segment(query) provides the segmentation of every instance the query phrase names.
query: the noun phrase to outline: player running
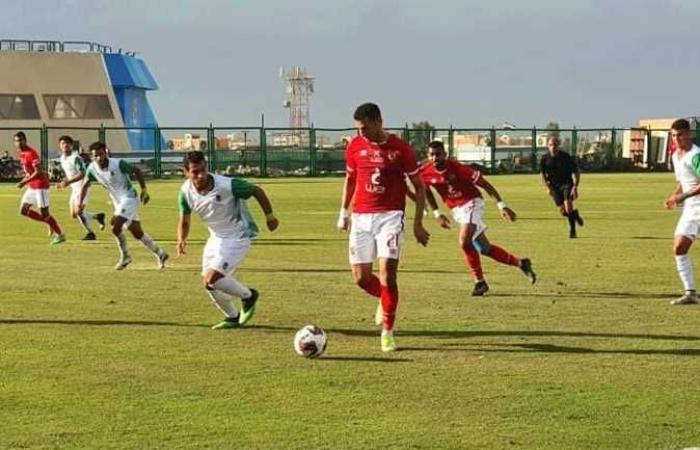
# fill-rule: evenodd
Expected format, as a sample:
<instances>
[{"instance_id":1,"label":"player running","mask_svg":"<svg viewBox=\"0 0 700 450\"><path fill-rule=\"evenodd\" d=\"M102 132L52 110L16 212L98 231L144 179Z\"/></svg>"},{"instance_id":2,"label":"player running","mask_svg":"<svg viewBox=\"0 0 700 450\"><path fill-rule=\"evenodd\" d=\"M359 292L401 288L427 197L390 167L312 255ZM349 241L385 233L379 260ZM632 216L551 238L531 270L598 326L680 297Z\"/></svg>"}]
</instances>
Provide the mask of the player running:
<instances>
[{"instance_id":1,"label":"player running","mask_svg":"<svg viewBox=\"0 0 700 450\"><path fill-rule=\"evenodd\" d=\"M670 303L675 305L697 304L699 300L696 290L692 261L688 253L700 229L700 165L700 148L693 144L691 131L689 122L684 119L678 119L671 124L671 137L676 145L676 151L672 154L672 159L675 176L678 183L671 195L665 201L665 205L668 210L683 204L683 210L675 230L673 247L675 255L677 270L685 290L683 295Z\"/></svg>"},{"instance_id":2,"label":"player running","mask_svg":"<svg viewBox=\"0 0 700 450\"><path fill-rule=\"evenodd\" d=\"M518 267L528 278L533 285L536 281L536 275L529 259L516 257L497 245L490 243L485 234L486 226L484 219L484 202L479 187L487 192L496 202L501 215L506 220L515 222L516 214L505 203L497 191L482 175L479 171L455 161L447 159L443 143L438 141L434 141L429 144L428 155L429 162L422 166L420 172L421 179L426 186L426 195L429 206L433 209L433 214L440 226L446 229L450 229L450 220L439 212L438 205L430 188L434 187L440 195L446 206L451 209L453 218L459 225L459 244L475 281L471 296L483 296L489 289L482 270L480 254L487 256L502 264Z\"/></svg>"},{"instance_id":3,"label":"player running","mask_svg":"<svg viewBox=\"0 0 700 450\"><path fill-rule=\"evenodd\" d=\"M65 176L61 182L56 187L63 188L70 186L71 192L69 199L69 209L72 217L76 219L87 233L81 240L95 240L96 236L90 226L89 222L93 217L99 224L100 231L105 228L105 213L99 213L79 212L80 206L80 199L81 183L85 176L86 168L84 161L78 153L73 151L73 139L69 136L65 135L60 137L58 141L61 153L60 160L61 167ZM87 205L90 193L87 191L83 204Z\"/></svg>"},{"instance_id":4,"label":"player running","mask_svg":"<svg viewBox=\"0 0 700 450\"><path fill-rule=\"evenodd\" d=\"M548 142L548 153L542 156L540 163L542 181L547 191L552 197L562 216L567 217L569 225L569 238L577 238L576 225L583 226L584 222L578 211L574 206L573 202L578 198L578 186L580 182L580 173L577 164L570 155L560 149L560 141L558 137L549 137Z\"/></svg>"},{"instance_id":5,"label":"player running","mask_svg":"<svg viewBox=\"0 0 700 450\"><path fill-rule=\"evenodd\" d=\"M108 158L105 143L97 141L89 146L93 156L93 161L87 168L84 182L81 188L78 212L83 214L88 190L92 182L96 182L102 185L108 192L114 208L114 214L111 220L111 230L117 242L120 254L120 259L114 269L123 270L133 261L128 250L126 237L123 228L127 227L133 236L142 242L145 247L155 255L159 269L164 268L165 262L168 258L168 254L157 245L142 229L138 213L139 198L144 205L150 200L146 187L144 176L140 169L118 158ZM130 176L135 177L140 184L141 192L139 196L132 185Z\"/></svg>"},{"instance_id":6,"label":"player running","mask_svg":"<svg viewBox=\"0 0 700 450\"><path fill-rule=\"evenodd\" d=\"M21 189L26 185L30 186L25 191L22 197L21 202L20 214L33 220L46 223L53 238L50 244L54 245L65 242L66 238L57 222L49 212L49 199L48 190L50 186L50 182L48 176L41 167L39 156L35 150L27 145L27 139L25 133L21 131L13 135L13 141L19 152L19 160L25 175L16 186ZM39 213L31 208L35 206L39 209Z\"/></svg>"},{"instance_id":7,"label":"player running","mask_svg":"<svg viewBox=\"0 0 700 450\"><path fill-rule=\"evenodd\" d=\"M187 153L184 159L184 167L187 180L183 184L178 195L180 214L177 233L177 249L178 255L184 254L190 229L192 212L197 213L209 229L210 235L204 248L202 267L203 283L208 295L225 317L223 321L213 326L212 329L226 329L237 328L244 325L252 318L259 295L257 290L244 286L232 276L233 271L240 265L250 249L251 239L255 237L259 230L248 210L245 200L254 197L265 214L267 226L270 231L277 229L279 223L273 213L271 204L263 189L239 178L232 178L208 173L205 157L201 151L193 151ZM242 308L240 315L233 303L231 297L241 298Z\"/></svg>"},{"instance_id":8,"label":"player running","mask_svg":"<svg viewBox=\"0 0 700 450\"><path fill-rule=\"evenodd\" d=\"M418 196L413 226L413 233L420 244L427 245L430 236L422 224L424 205L424 187L420 179L414 150L400 138L385 131L379 107L371 102L359 105L354 114L355 125L360 135L351 140L346 150L346 174L341 201L341 207L337 227L343 231L350 230L349 258L354 278L359 287L380 300L378 311L382 313L381 349L385 352L397 350L393 332L399 297L397 273L401 249L404 240L406 184L403 179L408 176ZM373 261L379 259L379 278L372 273ZM348 213L353 199L352 216Z\"/></svg>"}]
</instances>

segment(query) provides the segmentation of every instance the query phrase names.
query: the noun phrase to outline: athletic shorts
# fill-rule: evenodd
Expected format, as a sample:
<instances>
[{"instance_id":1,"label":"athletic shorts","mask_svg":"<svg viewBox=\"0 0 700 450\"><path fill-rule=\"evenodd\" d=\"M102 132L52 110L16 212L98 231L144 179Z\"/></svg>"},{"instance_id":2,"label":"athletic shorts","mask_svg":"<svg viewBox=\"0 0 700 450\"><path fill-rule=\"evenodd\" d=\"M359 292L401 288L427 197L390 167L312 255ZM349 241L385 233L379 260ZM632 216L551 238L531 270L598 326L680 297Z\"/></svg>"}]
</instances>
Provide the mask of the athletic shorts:
<instances>
[{"instance_id":1,"label":"athletic shorts","mask_svg":"<svg viewBox=\"0 0 700 450\"><path fill-rule=\"evenodd\" d=\"M210 269L214 270L224 275L231 273L239 266L250 250L251 243L250 239L220 238L212 236L208 239L203 251L202 270L203 277Z\"/></svg>"},{"instance_id":2,"label":"athletic shorts","mask_svg":"<svg viewBox=\"0 0 700 450\"><path fill-rule=\"evenodd\" d=\"M452 215L454 220L461 225L473 224L477 227L473 237L473 241L485 231L487 227L484 220L485 203L482 198L475 198L462 205L452 208Z\"/></svg>"},{"instance_id":3,"label":"athletic shorts","mask_svg":"<svg viewBox=\"0 0 700 450\"><path fill-rule=\"evenodd\" d=\"M74 209L72 208L77 208L80 204L80 200L81 184L76 182L70 185L71 187L71 193L69 199L69 208ZM84 205L88 204L90 196L90 191L89 188L83 201Z\"/></svg>"},{"instance_id":4,"label":"athletic shorts","mask_svg":"<svg viewBox=\"0 0 700 450\"><path fill-rule=\"evenodd\" d=\"M127 221L125 225L127 226L133 221L140 221L138 214L139 199L135 197L127 197L118 202L113 201L114 205L114 216L120 216L126 219Z\"/></svg>"},{"instance_id":5,"label":"athletic shorts","mask_svg":"<svg viewBox=\"0 0 700 450\"><path fill-rule=\"evenodd\" d=\"M556 206L562 206L566 200L570 200L571 198L572 184L564 184L557 186L551 186L550 190L550 194L552 197Z\"/></svg>"},{"instance_id":6,"label":"athletic shorts","mask_svg":"<svg viewBox=\"0 0 700 450\"><path fill-rule=\"evenodd\" d=\"M403 211L389 211L378 213L353 213L351 217L351 226L349 240L349 256L350 264L372 263L377 258L398 260L404 240L405 216Z\"/></svg>"},{"instance_id":7,"label":"athletic shorts","mask_svg":"<svg viewBox=\"0 0 700 450\"><path fill-rule=\"evenodd\" d=\"M695 239L700 229L700 208L696 207L684 207L676 227L674 235L676 236L680 235L685 236L693 240Z\"/></svg>"},{"instance_id":8,"label":"athletic shorts","mask_svg":"<svg viewBox=\"0 0 700 450\"><path fill-rule=\"evenodd\" d=\"M21 204L29 204L34 205L39 208L49 207L49 200L48 189L39 189L27 188L24 193L21 200Z\"/></svg>"}]
</instances>

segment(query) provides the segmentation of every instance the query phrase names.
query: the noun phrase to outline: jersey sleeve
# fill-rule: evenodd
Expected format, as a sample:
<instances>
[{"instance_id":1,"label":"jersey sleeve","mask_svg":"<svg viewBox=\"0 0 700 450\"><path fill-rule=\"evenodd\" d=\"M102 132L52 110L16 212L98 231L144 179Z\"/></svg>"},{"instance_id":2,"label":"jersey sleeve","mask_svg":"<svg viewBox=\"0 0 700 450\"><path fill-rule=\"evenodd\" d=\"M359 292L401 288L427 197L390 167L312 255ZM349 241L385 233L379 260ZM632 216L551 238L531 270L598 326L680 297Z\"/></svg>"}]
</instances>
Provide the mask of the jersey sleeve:
<instances>
[{"instance_id":1,"label":"jersey sleeve","mask_svg":"<svg viewBox=\"0 0 700 450\"><path fill-rule=\"evenodd\" d=\"M476 184L482 177L482 173L478 170L466 165L457 162L458 166L458 171L460 176L470 181L471 183Z\"/></svg>"},{"instance_id":2,"label":"jersey sleeve","mask_svg":"<svg viewBox=\"0 0 700 450\"><path fill-rule=\"evenodd\" d=\"M88 182L95 182L98 180L97 179L94 174L93 169L93 164L89 165L86 171L86 178Z\"/></svg>"},{"instance_id":3,"label":"jersey sleeve","mask_svg":"<svg viewBox=\"0 0 700 450\"><path fill-rule=\"evenodd\" d=\"M579 169L574 158L570 155L568 155L568 165L570 170L572 174L580 172L579 171Z\"/></svg>"},{"instance_id":4,"label":"jersey sleeve","mask_svg":"<svg viewBox=\"0 0 700 450\"><path fill-rule=\"evenodd\" d=\"M700 154L697 154L692 157L691 161L691 165L694 173L695 173L695 175L700 177Z\"/></svg>"},{"instance_id":5,"label":"jersey sleeve","mask_svg":"<svg viewBox=\"0 0 700 450\"><path fill-rule=\"evenodd\" d=\"M75 165L75 169L81 173L85 173L86 171L85 165L81 157L76 157L74 167Z\"/></svg>"},{"instance_id":6,"label":"jersey sleeve","mask_svg":"<svg viewBox=\"0 0 700 450\"><path fill-rule=\"evenodd\" d=\"M250 198L253 194L255 189L255 185L246 181L242 179L236 178L231 178L231 190L233 195L238 198L246 199Z\"/></svg>"},{"instance_id":7,"label":"jersey sleeve","mask_svg":"<svg viewBox=\"0 0 700 450\"><path fill-rule=\"evenodd\" d=\"M353 151L354 144L352 143L356 142L352 139L346 148L345 156L346 164L346 173L351 173L355 172L356 168L355 154Z\"/></svg>"},{"instance_id":8,"label":"jersey sleeve","mask_svg":"<svg viewBox=\"0 0 700 450\"><path fill-rule=\"evenodd\" d=\"M186 215L191 214L191 208L188 202L187 198L185 194L181 189L178 194L178 205L179 207L180 215Z\"/></svg>"},{"instance_id":9,"label":"jersey sleeve","mask_svg":"<svg viewBox=\"0 0 700 450\"><path fill-rule=\"evenodd\" d=\"M402 150L402 158L403 170L408 176L412 176L418 173L419 169L416 158L416 154L413 148L408 144L404 142Z\"/></svg>"},{"instance_id":10,"label":"jersey sleeve","mask_svg":"<svg viewBox=\"0 0 700 450\"><path fill-rule=\"evenodd\" d=\"M134 166L133 166L124 160L119 160L119 168L122 173L131 175L134 171Z\"/></svg>"}]
</instances>

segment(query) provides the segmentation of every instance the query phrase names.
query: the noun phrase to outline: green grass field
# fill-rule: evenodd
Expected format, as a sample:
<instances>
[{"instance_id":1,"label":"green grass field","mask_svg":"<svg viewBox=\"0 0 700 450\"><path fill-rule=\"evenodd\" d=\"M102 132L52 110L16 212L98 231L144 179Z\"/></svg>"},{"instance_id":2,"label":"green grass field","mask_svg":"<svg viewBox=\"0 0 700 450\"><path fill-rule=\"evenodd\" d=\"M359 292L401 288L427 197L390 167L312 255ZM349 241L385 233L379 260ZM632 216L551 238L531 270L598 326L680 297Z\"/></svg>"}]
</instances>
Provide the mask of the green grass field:
<instances>
[{"instance_id":1,"label":"green grass field","mask_svg":"<svg viewBox=\"0 0 700 450\"><path fill-rule=\"evenodd\" d=\"M517 255L531 257L540 282L532 288L518 270L483 259L491 290L482 300L470 297L471 282L456 244L457 232L440 230L430 217L425 219L433 235L430 246L422 249L408 235L399 280L402 295L397 325L397 342L403 350L389 355L380 353L378 331L372 320L375 303L353 285L347 263L347 237L335 231L341 179L262 180L282 224L276 233L263 232L237 275L245 283L262 291L259 309L249 329L210 331L209 327L221 318L200 287L200 254L207 232L195 217L188 255L175 259L176 193L180 182L151 182L152 203L140 210L144 228L173 255L165 272L156 271L155 259L130 238L134 261L123 273L112 270L119 256L112 238L104 231L96 242L81 242L82 231L67 213L67 191L51 191L52 211L68 232L68 243L49 247L45 227L17 215L20 192L12 185L0 185L0 449L485 449L672 449L700 445L700 308L668 306L681 291L670 246L678 212L666 212L660 205L674 184L671 174L584 175L579 206L586 223L577 240L568 240L565 220L559 217L536 176L504 176L491 179L521 219L512 225L499 220L494 202L488 203L489 238ZM330 344L321 359L309 360L294 355L291 342L296 329L311 322L326 328ZM110 211L103 189L95 188L90 209Z\"/></svg>"}]
</instances>

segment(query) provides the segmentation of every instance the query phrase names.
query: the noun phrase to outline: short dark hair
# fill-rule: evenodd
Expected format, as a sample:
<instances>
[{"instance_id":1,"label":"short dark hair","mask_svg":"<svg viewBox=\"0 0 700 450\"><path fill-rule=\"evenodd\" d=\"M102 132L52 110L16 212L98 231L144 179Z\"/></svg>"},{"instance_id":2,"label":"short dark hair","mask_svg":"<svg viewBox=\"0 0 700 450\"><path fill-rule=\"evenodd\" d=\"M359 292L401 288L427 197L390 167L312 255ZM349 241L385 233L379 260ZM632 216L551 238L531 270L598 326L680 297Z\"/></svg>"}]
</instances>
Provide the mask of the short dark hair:
<instances>
[{"instance_id":1,"label":"short dark hair","mask_svg":"<svg viewBox=\"0 0 700 450\"><path fill-rule=\"evenodd\" d=\"M64 141L71 145L71 147L74 143L74 142L71 136L67 135L62 135L64 136L59 137L58 142Z\"/></svg>"},{"instance_id":2,"label":"short dark hair","mask_svg":"<svg viewBox=\"0 0 700 450\"><path fill-rule=\"evenodd\" d=\"M90 144L89 149L91 151L97 151L101 150L102 151L106 151L106 146L105 142L97 141Z\"/></svg>"},{"instance_id":3,"label":"short dark hair","mask_svg":"<svg viewBox=\"0 0 700 450\"><path fill-rule=\"evenodd\" d=\"M201 151L190 151L185 154L183 160L184 168L189 169L190 163L201 163L206 161L205 154Z\"/></svg>"},{"instance_id":4,"label":"short dark hair","mask_svg":"<svg viewBox=\"0 0 700 450\"><path fill-rule=\"evenodd\" d=\"M428 147L434 149L439 149L443 151L444 152L445 150L444 145L442 141L434 140L429 143Z\"/></svg>"},{"instance_id":5,"label":"short dark hair","mask_svg":"<svg viewBox=\"0 0 700 450\"><path fill-rule=\"evenodd\" d=\"M355 120L360 121L367 120L376 121L382 119L380 110L377 104L368 102L360 105L355 111L353 116Z\"/></svg>"},{"instance_id":6,"label":"short dark hair","mask_svg":"<svg viewBox=\"0 0 700 450\"><path fill-rule=\"evenodd\" d=\"M688 120L682 118L676 120L672 123L671 128L672 129L680 131L690 131L690 124Z\"/></svg>"},{"instance_id":7,"label":"short dark hair","mask_svg":"<svg viewBox=\"0 0 700 450\"><path fill-rule=\"evenodd\" d=\"M15 133L13 137L14 138L18 138L26 142L27 140L26 134L22 131L18 131L20 132Z\"/></svg>"}]
</instances>

